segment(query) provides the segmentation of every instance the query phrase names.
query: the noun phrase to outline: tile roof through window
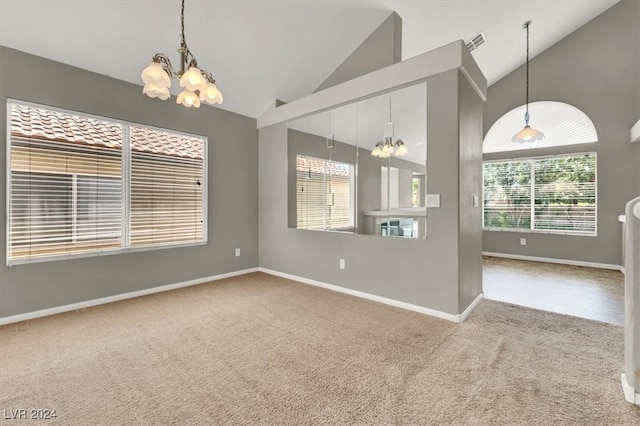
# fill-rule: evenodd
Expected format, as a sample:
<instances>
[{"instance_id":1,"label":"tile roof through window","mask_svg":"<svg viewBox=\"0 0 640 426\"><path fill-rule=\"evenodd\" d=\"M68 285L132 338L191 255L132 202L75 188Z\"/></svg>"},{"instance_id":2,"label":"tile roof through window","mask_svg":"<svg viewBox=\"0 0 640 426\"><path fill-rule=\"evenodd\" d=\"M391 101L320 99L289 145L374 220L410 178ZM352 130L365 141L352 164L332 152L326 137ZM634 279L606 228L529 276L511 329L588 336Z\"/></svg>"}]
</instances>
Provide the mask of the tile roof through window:
<instances>
[{"instance_id":1,"label":"tile roof through window","mask_svg":"<svg viewBox=\"0 0 640 426\"><path fill-rule=\"evenodd\" d=\"M309 172L317 174L325 174L325 166L327 175L332 176L350 176L351 172L351 165L346 163L337 162L308 156L298 155L296 162L297 172Z\"/></svg>"},{"instance_id":2,"label":"tile roof through window","mask_svg":"<svg viewBox=\"0 0 640 426\"><path fill-rule=\"evenodd\" d=\"M107 148L120 149L122 142L122 126L118 123L17 104L9 104L11 109L11 136L44 140L48 140ZM131 125L130 129L131 149L140 152L194 159L203 159L203 139Z\"/></svg>"}]
</instances>

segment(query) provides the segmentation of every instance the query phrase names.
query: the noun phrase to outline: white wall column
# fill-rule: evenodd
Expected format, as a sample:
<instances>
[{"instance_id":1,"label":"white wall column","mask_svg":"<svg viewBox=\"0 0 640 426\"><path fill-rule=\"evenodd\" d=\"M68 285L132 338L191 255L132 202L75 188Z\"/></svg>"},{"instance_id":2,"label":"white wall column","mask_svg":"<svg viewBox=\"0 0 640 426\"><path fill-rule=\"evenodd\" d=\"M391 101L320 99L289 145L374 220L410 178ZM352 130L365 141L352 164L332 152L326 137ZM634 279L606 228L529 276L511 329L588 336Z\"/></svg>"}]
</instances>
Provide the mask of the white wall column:
<instances>
[{"instance_id":1,"label":"white wall column","mask_svg":"<svg viewBox=\"0 0 640 426\"><path fill-rule=\"evenodd\" d=\"M640 405L640 197L628 202L626 206L625 267L625 368L621 378L625 399L631 403Z\"/></svg>"}]
</instances>

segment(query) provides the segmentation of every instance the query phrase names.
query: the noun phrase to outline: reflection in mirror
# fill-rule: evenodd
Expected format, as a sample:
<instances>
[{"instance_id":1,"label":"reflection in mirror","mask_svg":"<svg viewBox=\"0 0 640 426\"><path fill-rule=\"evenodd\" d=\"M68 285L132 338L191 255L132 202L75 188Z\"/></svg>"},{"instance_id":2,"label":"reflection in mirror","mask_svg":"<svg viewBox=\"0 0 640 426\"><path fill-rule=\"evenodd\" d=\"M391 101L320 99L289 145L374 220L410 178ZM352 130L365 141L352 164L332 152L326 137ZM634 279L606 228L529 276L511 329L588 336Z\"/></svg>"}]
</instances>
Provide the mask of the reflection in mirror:
<instances>
[{"instance_id":1,"label":"reflection in mirror","mask_svg":"<svg viewBox=\"0 0 640 426\"><path fill-rule=\"evenodd\" d=\"M317 114L288 123L289 205L288 226L299 229L347 232L354 232L356 227L356 148L355 144L356 130L356 105L354 104Z\"/></svg>"},{"instance_id":2,"label":"reflection in mirror","mask_svg":"<svg viewBox=\"0 0 640 426\"><path fill-rule=\"evenodd\" d=\"M358 159L358 208L362 215L358 232L364 234L410 238L426 238L426 232L426 89L426 83L422 83L358 102L358 144L361 149Z\"/></svg>"},{"instance_id":3,"label":"reflection in mirror","mask_svg":"<svg viewBox=\"0 0 640 426\"><path fill-rule=\"evenodd\" d=\"M371 235L411 238L426 238L426 83L415 85L293 121L288 123L288 227L300 229L348 232Z\"/></svg>"}]
</instances>

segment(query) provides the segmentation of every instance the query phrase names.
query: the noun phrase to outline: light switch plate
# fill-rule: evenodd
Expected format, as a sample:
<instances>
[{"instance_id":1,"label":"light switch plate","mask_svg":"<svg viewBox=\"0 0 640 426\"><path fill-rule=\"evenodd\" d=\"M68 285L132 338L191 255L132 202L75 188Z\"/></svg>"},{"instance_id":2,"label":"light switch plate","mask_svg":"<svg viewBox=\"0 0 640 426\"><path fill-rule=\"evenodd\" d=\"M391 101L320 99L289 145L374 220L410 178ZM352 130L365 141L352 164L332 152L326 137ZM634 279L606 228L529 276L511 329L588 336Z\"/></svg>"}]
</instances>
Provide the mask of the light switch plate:
<instances>
[{"instance_id":1,"label":"light switch plate","mask_svg":"<svg viewBox=\"0 0 640 426\"><path fill-rule=\"evenodd\" d=\"M473 207L478 207L478 197L479 196L475 195L473 197Z\"/></svg>"},{"instance_id":2,"label":"light switch plate","mask_svg":"<svg viewBox=\"0 0 640 426\"><path fill-rule=\"evenodd\" d=\"M335 138L334 134L329 134L331 135L328 135L326 140L327 144L327 148L334 148L335 144Z\"/></svg>"},{"instance_id":3,"label":"light switch plate","mask_svg":"<svg viewBox=\"0 0 640 426\"><path fill-rule=\"evenodd\" d=\"M440 207L440 194L427 194L426 197L426 207L431 208L435 208Z\"/></svg>"}]
</instances>

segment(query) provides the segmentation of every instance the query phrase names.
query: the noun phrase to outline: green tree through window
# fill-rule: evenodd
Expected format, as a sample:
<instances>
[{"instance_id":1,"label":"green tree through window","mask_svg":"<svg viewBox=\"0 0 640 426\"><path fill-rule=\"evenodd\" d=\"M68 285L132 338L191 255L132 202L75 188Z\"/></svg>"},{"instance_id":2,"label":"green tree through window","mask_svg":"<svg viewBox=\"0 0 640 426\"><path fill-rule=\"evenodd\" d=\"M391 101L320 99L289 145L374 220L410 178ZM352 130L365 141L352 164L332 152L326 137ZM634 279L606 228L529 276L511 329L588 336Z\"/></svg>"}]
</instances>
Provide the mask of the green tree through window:
<instances>
[{"instance_id":1,"label":"green tree through window","mask_svg":"<svg viewBox=\"0 0 640 426\"><path fill-rule=\"evenodd\" d=\"M484 228L536 230L550 232L577 233L596 235L596 153L588 153L507 161L486 162L483 168L484 190Z\"/></svg>"}]
</instances>

